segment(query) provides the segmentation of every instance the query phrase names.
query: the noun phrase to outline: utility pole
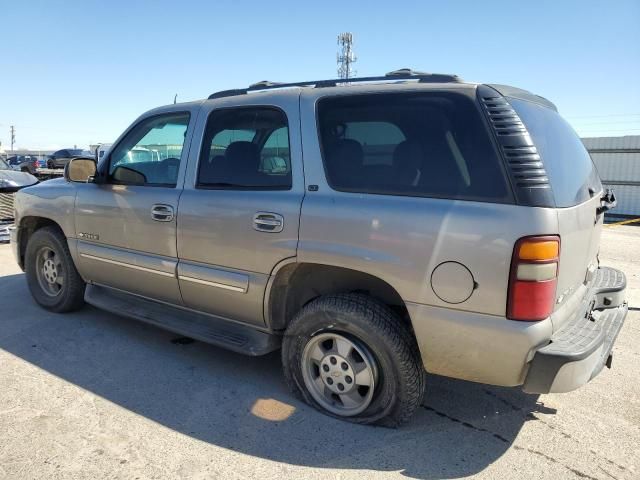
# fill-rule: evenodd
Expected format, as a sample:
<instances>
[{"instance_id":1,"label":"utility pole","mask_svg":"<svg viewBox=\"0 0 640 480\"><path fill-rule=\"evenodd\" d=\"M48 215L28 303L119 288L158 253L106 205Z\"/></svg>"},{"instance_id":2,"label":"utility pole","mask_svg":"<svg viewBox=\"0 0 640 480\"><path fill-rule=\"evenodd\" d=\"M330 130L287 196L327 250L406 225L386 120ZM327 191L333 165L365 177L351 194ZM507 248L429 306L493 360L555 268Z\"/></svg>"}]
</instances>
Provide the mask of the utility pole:
<instances>
[{"instance_id":1,"label":"utility pole","mask_svg":"<svg viewBox=\"0 0 640 480\"><path fill-rule=\"evenodd\" d=\"M10 126L10 139L11 147L11 151L12 153L14 149L15 137L15 128L14 126Z\"/></svg>"},{"instance_id":2,"label":"utility pole","mask_svg":"<svg viewBox=\"0 0 640 480\"><path fill-rule=\"evenodd\" d=\"M354 77L356 72L351 65L357 61L357 58L353 50L353 34L349 32L338 34L338 42L339 50L337 54L338 76L342 79L348 79Z\"/></svg>"}]
</instances>

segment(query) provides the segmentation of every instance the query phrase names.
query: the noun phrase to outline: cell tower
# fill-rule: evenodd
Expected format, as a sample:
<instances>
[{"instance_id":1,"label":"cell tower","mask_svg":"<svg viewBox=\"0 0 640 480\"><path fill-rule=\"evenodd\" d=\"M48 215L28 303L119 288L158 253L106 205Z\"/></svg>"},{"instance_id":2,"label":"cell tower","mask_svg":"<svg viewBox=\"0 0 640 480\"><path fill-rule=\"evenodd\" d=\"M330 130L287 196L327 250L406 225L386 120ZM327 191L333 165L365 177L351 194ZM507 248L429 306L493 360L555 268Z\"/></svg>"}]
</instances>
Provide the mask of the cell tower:
<instances>
[{"instance_id":1,"label":"cell tower","mask_svg":"<svg viewBox=\"0 0 640 480\"><path fill-rule=\"evenodd\" d=\"M348 79L355 76L356 72L353 68L352 64L356 62L357 58L353 50L353 35L349 32L338 34L338 42L339 50L337 54L338 76L342 79Z\"/></svg>"}]
</instances>

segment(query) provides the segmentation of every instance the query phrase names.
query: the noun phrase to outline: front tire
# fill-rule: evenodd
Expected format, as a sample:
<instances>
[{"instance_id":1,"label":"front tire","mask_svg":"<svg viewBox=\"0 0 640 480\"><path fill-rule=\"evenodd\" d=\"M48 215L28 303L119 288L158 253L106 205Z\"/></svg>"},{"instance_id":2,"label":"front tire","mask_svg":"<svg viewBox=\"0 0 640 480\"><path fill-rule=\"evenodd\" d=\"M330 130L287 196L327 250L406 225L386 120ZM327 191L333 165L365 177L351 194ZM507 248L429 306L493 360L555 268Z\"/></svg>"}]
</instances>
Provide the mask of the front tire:
<instances>
[{"instance_id":1,"label":"front tire","mask_svg":"<svg viewBox=\"0 0 640 480\"><path fill-rule=\"evenodd\" d=\"M425 385L425 373L415 339L409 327L387 306L368 296L359 294L340 294L319 297L308 304L296 315L287 329L283 342L282 357L285 378L291 389L309 404L326 414L355 423L376 424L395 427L407 421L422 402Z\"/></svg>"},{"instance_id":2,"label":"front tire","mask_svg":"<svg viewBox=\"0 0 640 480\"><path fill-rule=\"evenodd\" d=\"M85 283L77 272L67 244L66 239L56 227L45 227L34 232L29 239L25 254L25 269L28 286L33 297L39 305L50 311L61 313L77 310L84 305L84 299Z\"/></svg>"}]
</instances>

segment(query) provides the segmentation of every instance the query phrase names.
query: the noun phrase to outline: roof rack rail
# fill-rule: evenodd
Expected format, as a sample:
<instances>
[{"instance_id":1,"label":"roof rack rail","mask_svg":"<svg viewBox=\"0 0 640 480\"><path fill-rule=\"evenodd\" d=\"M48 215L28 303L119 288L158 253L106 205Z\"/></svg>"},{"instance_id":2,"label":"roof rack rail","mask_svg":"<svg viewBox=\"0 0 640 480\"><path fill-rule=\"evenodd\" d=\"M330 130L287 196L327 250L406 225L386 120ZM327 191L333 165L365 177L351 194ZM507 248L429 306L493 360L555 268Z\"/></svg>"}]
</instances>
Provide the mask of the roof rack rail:
<instances>
[{"instance_id":1,"label":"roof rack rail","mask_svg":"<svg viewBox=\"0 0 640 480\"><path fill-rule=\"evenodd\" d=\"M280 88L297 87L312 87L317 88L332 87L341 84L366 82L408 80L418 80L419 83L435 83L462 82L462 80L458 75L430 73L416 71L406 68L395 70L382 76L362 77L343 79L335 79L317 80L301 82L285 83L272 82L265 80L252 84L247 89L234 89L221 91L211 94L207 99L213 99L246 94L252 91L268 90Z\"/></svg>"}]
</instances>

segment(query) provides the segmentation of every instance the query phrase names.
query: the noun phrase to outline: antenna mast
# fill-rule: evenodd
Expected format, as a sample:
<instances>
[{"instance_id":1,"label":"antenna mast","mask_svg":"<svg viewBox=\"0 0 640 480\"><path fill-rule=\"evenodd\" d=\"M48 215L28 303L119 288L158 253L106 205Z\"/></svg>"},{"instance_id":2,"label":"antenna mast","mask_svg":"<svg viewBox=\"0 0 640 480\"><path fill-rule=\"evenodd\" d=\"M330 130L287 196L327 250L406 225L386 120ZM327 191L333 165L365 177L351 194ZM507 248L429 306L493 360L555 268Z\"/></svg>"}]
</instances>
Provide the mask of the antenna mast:
<instances>
[{"instance_id":1,"label":"antenna mast","mask_svg":"<svg viewBox=\"0 0 640 480\"><path fill-rule=\"evenodd\" d=\"M357 58L353 49L353 34L349 32L338 34L338 45L339 49L337 55L337 62L338 68L337 70L339 78L344 79L348 79L355 76L356 72L353 68L352 64L356 62Z\"/></svg>"}]
</instances>

